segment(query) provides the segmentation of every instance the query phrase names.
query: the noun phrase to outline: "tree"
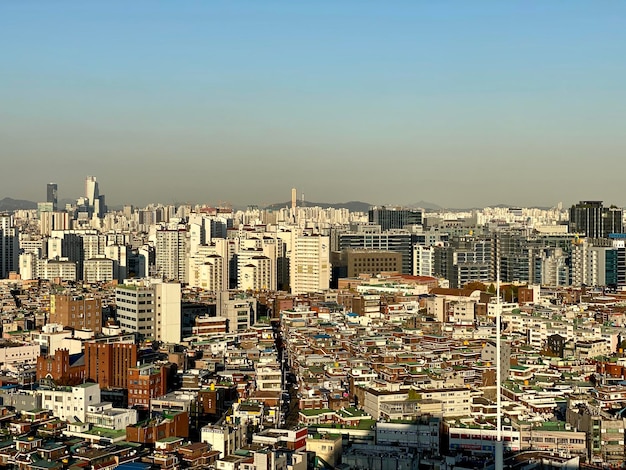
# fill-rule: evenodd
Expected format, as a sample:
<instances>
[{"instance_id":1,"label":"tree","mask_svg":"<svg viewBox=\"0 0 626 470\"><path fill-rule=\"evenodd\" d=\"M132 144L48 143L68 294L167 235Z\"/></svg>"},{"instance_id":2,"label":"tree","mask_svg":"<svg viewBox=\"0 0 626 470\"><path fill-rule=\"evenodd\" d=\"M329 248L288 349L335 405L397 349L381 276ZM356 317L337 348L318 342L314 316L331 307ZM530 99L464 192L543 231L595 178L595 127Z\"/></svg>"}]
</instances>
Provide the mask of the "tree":
<instances>
[{"instance_id":1,"label":"tree","mask_svg":"<svg viewBox=\"0 0 626 470\"><path fill-rule=\"evenodd\" d=\"M484 283L476 281L471 281L473 282L468 282L464 287L465 289L478 290L484 293L487 289L487 287Z\"/></svg>"}]
</instances>

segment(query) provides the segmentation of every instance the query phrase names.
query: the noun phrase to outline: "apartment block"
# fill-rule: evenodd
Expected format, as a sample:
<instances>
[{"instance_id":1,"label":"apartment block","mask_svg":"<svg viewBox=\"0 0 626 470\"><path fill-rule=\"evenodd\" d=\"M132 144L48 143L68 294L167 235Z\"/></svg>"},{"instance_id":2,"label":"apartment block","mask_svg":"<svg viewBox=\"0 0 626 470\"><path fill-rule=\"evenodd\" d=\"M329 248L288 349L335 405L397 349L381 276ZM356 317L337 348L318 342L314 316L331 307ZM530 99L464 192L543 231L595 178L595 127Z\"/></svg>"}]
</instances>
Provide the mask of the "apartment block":
<instances>
[{"instance_id":1,"label":"apartment block","mask_svg":"<svg viewBox=\"0 0 626 470\"><path fill-rule=\"evenodd\" d=\"M102 330L102 307L101 298L94 296L81 296L65 294L52 294L50 297L50 315L49 322L58 324L75 329L88 329L98 333Z\"/></svg>"}]
</instances>

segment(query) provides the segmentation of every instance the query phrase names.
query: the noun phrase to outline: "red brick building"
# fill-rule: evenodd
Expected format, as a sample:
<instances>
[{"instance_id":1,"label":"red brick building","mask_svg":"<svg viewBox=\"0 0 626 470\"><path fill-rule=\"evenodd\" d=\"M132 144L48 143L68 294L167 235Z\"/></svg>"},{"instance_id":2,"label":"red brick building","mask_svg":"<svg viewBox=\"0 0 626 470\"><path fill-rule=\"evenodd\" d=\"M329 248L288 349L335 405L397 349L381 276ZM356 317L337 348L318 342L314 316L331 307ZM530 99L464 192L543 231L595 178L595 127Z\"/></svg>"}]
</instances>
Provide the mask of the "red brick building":
<instances>
[{"instance_id":1,"label":"red brick building","mask_svg":"<svg viewBox=\"0 0 626 470\"><path fill-rule=\"evenodd\" d=\"M183 437L185 438L189 436L189 416L187 412L181 411L164 411L161 416L126 427L126 440L129 442L135 442L145 444L152 444L159 440L171 437Z\"/></svg>"},{"instance_id":2,"label":"red brick building","mask_svg":"<svg viewBox=\"0 0 626 470\"><path fill-rule=\"evenodd\" d=\"M36 379L39 381L43 379L52 379L57 385L69 385L81 383L85 377L85 364L83 354L70 355L68 349L58 349L54 355L40 356L37 359L36 372Z\"/></svg>"},{"instance_id":3,"label":"red brick building","mask_svg":"<svg viewBox=\"0 0 626 470\"><path fill-rule=\"evenodd\" d=\"M91 341L84 344L85 352L85 377L89 380L99 383L102 389L111 388L128 388L128 369L137 365L137 345L128 343L107 343L95 341Z\"/></svg>"},{"instance_id":4,"label":"red brick building","mask_svg":"<svg viewBox=\"0 0 626 470\"><path fill-rule=\"evenodd\" d=\"M150 399L164 395L167 390L167 376L168 368L162 365L147 364L141 366L128 368L128 388L128 407L134 406L145 409L149 409L150 405Z\"/></svg>"}]
</instances>

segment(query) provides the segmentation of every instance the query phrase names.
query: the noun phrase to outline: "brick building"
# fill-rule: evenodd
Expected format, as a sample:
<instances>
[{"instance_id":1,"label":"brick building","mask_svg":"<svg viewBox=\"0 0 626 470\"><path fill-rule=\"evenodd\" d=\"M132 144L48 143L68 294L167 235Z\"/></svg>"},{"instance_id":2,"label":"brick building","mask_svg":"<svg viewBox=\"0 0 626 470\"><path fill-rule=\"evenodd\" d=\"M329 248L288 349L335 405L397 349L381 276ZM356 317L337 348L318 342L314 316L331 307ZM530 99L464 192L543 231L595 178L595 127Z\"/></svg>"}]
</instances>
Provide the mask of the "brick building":
<instances>
[{"instance_id":1,"label":"brick building","mask_svg":"<svg viewBox=\"0 0 626 470\"><path fill-rule=\"evenodd\" d=\"M100 297L93 297L58 294L52 294L50 297L50 316L49 323L57 323L75 329L89 329L99 333L102 328L102 305Z\"/></svg>"},{"instance_id":2,"label":"brick building","mask_svg":"<svg viewBox=\"0 0 626 470\"><path fill-rule=\"evenodd\" d=\"M189 436L189 416L187 412L183 411L179 412L175 411L163 411L160 416L126 427L126 440L129 442L135 442L145 444L154 444L156 441L171 437L183 437L185 438Z\"/></svg>"},{"instance_id":3,"label":"brick building","mask_svg":"<svg viewBox=\"0 0 626 470\"><path fill-rule=\"evenodd\" d=\"M128 369L137 365L137 345L128 343L107 343L96 341L92 341L84 343L85 355L85 377L100 384L102 388L128 388Z\"/></svg>"},{"instance_id":4,"label":"brick building","mask_svg":"<svg viewBox=\"0 0 626 470\"><path fill-rule=\"evenodd\" d=\"M57 349L53 355L41 356L37 357L36 374L36 379L39 381L43 379L52 379L58 385L73 385L81 383L85 377L85 363L83 354L78 354L70 355L68 349Z\"/></svg>"},{"instance_id":5,"label":"brick building","mask_svg":"<svg viewBox=\"0 0 626 470\"><path fill-rule=\"evenodd\" d=\"M145 409L149 409L150 405L150 399L164 395L167 391L167 377L168 369L164 366L156 366L153 364L148 364L140 366L128 368L127 374L128 378L128 407L134 406Z\"/></svg>"}]
</instances>

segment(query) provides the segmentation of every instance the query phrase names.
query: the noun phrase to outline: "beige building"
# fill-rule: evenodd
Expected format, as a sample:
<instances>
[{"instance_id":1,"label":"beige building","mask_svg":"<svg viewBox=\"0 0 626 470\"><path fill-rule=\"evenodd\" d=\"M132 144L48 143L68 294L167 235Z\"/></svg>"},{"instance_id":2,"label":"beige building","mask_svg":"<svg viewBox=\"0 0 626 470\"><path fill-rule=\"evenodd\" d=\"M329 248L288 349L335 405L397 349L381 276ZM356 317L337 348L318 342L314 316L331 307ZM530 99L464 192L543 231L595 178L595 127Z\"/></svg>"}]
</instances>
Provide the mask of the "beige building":
<instances>
[{"instance_id":1,"label":"beige building","mask_svg":"<svg viewBox=\"0 0 626 470\"><path fill-rule=\"evenodd\" d=\"M330 262L329 237L318 235L312 235L296 234L290 260L290 286L292 294L299 294L319 292L328 290L330 286L331 268Z\"/></svg>"}]
</instances>

